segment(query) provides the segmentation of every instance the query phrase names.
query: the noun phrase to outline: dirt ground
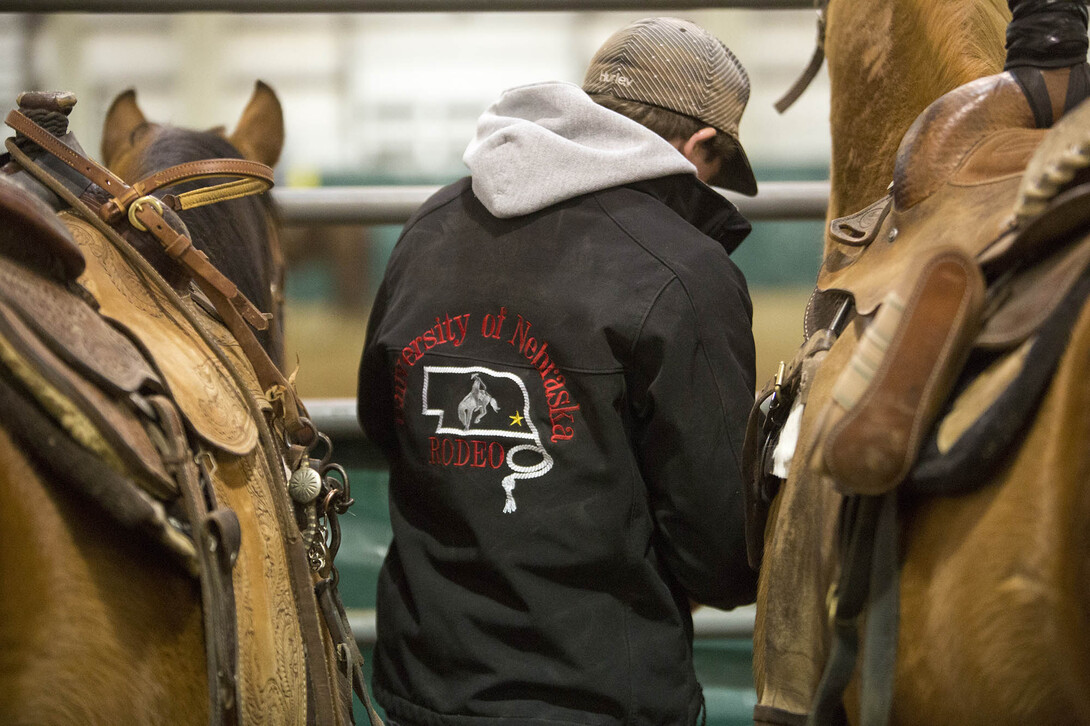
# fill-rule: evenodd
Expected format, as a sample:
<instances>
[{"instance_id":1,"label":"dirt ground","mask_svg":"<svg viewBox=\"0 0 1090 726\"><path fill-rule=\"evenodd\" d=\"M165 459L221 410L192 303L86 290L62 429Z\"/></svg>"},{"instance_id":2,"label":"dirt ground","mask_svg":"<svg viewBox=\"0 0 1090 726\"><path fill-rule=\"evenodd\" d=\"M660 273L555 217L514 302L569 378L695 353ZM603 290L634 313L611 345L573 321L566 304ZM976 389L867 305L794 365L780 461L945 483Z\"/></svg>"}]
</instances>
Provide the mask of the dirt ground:
<instances>
[{"instance_id":1,"label":"dirt ground","mask_svg":"<svg viewBox=\"0 0 1090 726\"><path fill-rule=\"evenodd\" d=\"M327 305L289 302L286 319L287 360L289 370L298 364L297 386L303 398L355 397L357 367L364 340L366 313L342 314ZM807 288L753 288L751 294L754 304L754 334L757 352L757 389L761 388L774 373L779 362L789 360L802 342L802 314L811 290Z\"/></svg>"}]
</instances>

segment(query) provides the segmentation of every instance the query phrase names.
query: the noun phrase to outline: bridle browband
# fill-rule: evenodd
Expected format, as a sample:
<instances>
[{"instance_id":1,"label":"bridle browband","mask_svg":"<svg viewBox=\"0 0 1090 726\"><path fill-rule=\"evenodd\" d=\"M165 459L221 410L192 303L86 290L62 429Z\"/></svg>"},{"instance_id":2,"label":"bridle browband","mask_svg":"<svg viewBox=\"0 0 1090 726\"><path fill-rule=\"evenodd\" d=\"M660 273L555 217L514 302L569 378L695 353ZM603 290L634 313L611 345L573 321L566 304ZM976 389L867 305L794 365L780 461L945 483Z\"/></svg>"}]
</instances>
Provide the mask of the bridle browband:
<instances>
[{"instance_id":1,"label":"bridle browband","mask_svg":"<svg viewBox=\"0 0 1090 726\"><path fill-rule=\"evenodd\" d=\"M263 192L273 186L272 170L264 164L240 159L211 159L180 164L154 173L130 185L101 165L79 154L19 110L11 110L6 119L6 124L113 196L95 211L98 217L109 224L117 224L126 213L130 223L139 230L150 232L162 245L168 255L182 264L193 274L213 285L229 299L252 326L261 330L267 328L267 321L260 311L238 291L234 284L213 267L204 254L192 247L189 238L170 227L162 213L163 201L176 210L189 208ZM228 176L237 178L228 182L160 199L151 196L152 192L187 181Z\"/></svg>"}]
</instances>

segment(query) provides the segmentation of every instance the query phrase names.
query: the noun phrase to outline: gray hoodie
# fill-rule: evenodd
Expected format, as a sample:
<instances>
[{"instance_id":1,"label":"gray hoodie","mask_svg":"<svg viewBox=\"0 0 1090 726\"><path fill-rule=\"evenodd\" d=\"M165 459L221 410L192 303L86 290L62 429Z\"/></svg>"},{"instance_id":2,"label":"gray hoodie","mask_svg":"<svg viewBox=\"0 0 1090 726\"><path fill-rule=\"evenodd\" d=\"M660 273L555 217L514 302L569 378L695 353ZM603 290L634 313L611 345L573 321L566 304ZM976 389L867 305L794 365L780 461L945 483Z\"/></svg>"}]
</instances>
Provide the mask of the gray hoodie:
<instances>
[{"instance_id":1,"label":"gray hoodie","mask_svg":"<svg viewBox=\"0 0 1090 726\"><path fill-rule=\"evenodd\" d=\"M576 196L613 187L681 173L696 173L695 167L667 141L639 123L595 103L580 87L567 82L545 82L508 89L479 119L476 136L462 157L471 172L473 193L495 217L508 218L531 213Z\"/></svg>"}]
</instances>

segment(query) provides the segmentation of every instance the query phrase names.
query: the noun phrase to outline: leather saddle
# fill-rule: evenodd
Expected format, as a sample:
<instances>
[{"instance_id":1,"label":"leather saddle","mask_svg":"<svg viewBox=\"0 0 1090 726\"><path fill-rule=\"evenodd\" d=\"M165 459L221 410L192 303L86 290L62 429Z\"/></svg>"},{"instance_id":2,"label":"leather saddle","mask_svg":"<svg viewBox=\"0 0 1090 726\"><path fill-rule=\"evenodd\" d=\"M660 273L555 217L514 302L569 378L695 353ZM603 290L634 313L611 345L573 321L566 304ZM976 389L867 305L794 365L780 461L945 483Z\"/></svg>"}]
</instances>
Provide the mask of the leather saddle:
<instances>
[{"instance_id":1,"label":"leather saddle","mask_svg":"<svg viewBox=\"0 0 1090 726\"><path fill-rule=\"evenodd\" d=\"M9 158L0 170L0 421L48 477L77 491L125 527L161 545L200 582L208 660L210 724L257 720L259 706L287 715L309 712L320 723L350 723L352 687L370 707L360 668L362 664L332 580L311 569L283 472L310 449L293 442L284 418L276 418L273 404L257 403L267 387L249 350L225 325L223 307L203 300L196 286L181 293L141 263L119 230L91 214L56 209L83 206L96 190L85 179L72 184L69 172L54 173L55 156L31 145L25 153L9 140ZM173 241L190 242L183 223L169 209L158 212ZM70 140L59 153L82 155ZM259 690L274 683L279 701ZM322 633L323 624L337 651L334 657ZM332 507L341 505L335 492L326 492ZM110 173L86 159L103 176ZM209 159L201 169L218 167ZM57 108L56 97L44 102Z\"/></svg>"},{"instance_id":2,"label":"leather saddle","mask_svg":"<svg viewBox=\"0 0 1090 726\"><path fill-rule=\"evenodd\" d=\"M1007 420L1008 440L1028 414L1028 371L1041 387L1058 359L1057 346L1041 343L1045 334L1064 337L1064 325L1049 322L1058 316L1070 324L1085 293L1080 283L1090 266L1090 103L1077 104L1050 129L1035 128L1036 117L1013 74L1003 73L967 84L934 102L913 124L899 148L891 194L858 214L832 221L828 232L835 244L818 277L818 291L850 297L858 315L870 320L868 331L833 393L843 399L829 410L825 423L829 430L810 464L832 475L844 493L881 494L908 478L924 491L955 490L986 477L966 467L979 455L983 435L965 436L975 428L996 434L990 421ZM1068 68L1043 73L1054 102L1063 103ZM1021 390L1018 417L999 406L1012 386ZM960 444L960 472L936 463ZM889 303L898 295L912 304L895 316ZM922 448L928 463L923 473L910 475ZM965 275L961 283L939 282L942 275Z\"/></svg>"},{"instance_id":3,"label":"leather saddle","mask_svg":"<svg viewBox=\"0 0 1090 726\"><path fill-rule=\"evenodd\" d=\"M807 342L758 395L749 422L743 458L746 482L747 544L752 566L760 564L765 520L773 497L790 464L812 466L833 476L845 493L876 494L905 483L918 491L952 493L985 480L981 459L996 463L999 457L981 454L996 441L1013 442L1056 362L1066 328L1086 294L1083 284L1090 262L1090 102L1078 103L1066 110L1069 68L1042 71L1051 116L1060 120L1049 129L1036 128L1037 115L1013 74L1003 73L966 84L937 100L917 118L900 144L889 194L855 214L831 221L827 231L832 244L805 315ZM857 408L849 418L843 405L826 415L822 426L841 435L823 437L808 461L791 462L795 436L789 421L800 413L811 381L825 356L854 315L857 326L875 327L838 389L842 401ZM962 277L942 298L934 293L940 277ZM863 431L884 434L867 441Z\"/></svg>"}]
</instances>

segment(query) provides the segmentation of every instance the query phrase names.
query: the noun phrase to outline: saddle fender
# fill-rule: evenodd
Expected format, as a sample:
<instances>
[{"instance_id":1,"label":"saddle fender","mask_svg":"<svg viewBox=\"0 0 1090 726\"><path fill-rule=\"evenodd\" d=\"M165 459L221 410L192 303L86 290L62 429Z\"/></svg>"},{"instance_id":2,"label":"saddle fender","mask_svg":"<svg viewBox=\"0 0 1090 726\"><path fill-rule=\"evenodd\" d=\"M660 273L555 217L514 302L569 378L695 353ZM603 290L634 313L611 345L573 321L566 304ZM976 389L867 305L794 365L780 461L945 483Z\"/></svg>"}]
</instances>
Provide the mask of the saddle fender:
<instances>
[{"instance_id":1,"label":"saddle fender","mask_svg":"<svg viewBox=\"0 0 1090 726\"><path fill-rule=\"evenodd\" d=\"M843 494L877 495L890 491L908 474L925 435L938 414L962 368L981 323L985 297L984 278L975 262L956 247L936 251L917 274L910 277L907 291L890 291L864 334L849 363L836 382L823 415L824 440L816 448L812 466L832 477Z\"/></svg>"}]
</instances>

